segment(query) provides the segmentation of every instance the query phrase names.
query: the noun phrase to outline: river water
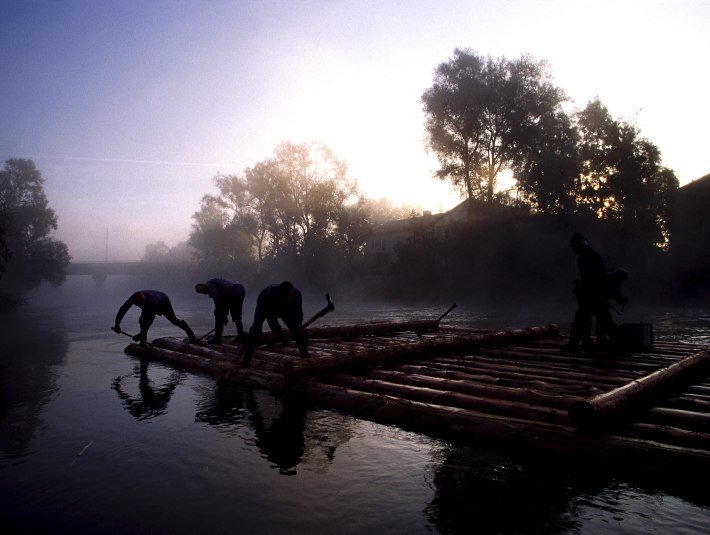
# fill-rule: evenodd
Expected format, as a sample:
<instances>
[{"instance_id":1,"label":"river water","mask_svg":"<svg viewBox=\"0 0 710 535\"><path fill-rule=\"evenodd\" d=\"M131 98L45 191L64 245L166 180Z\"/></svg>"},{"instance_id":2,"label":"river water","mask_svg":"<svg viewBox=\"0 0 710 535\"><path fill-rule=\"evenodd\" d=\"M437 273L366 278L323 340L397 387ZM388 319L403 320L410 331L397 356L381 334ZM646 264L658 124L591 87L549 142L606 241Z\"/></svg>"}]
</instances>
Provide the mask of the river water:
<instances>
[{"instance_id":1,"label":"river water","mask_svg":"<svg viewBox=\"0 0 710 535\"><path fill-rule=\"evenodd\" d=\"M710 498L705 481L672 482L633 477L609 470L577 466L431 437L278 398L264 391L245 389L153 362L145 365L122 352L128 340L109 331L116 310L131 291L129 281L118 282L99 296L86 284L70 280L66 286L32 301L18 313L0 318L0 525L3 533L613 533L706 533L710 522ZM646 312L633 320L654 322L657 336L709 343L710 314L706 311L677 309L671 312ZM343 304L336 300L336 311L322 321L329 324L397 318L436 318L450 303L413 308L381 304ZM514 327L568 320L571 310L535 321L520 313L494 316L459 305L450 318L453 323L478 327ZM200 335L211 328L210 302L188 296L176 310ZM183 335L159 316L148 337ZM137 309L130 311L123 323L124 330L137 331ZM325 303L306 301L306 317ZM245 306L245 323L253 306L248 300Z\"/></svg>"}]
</instances>

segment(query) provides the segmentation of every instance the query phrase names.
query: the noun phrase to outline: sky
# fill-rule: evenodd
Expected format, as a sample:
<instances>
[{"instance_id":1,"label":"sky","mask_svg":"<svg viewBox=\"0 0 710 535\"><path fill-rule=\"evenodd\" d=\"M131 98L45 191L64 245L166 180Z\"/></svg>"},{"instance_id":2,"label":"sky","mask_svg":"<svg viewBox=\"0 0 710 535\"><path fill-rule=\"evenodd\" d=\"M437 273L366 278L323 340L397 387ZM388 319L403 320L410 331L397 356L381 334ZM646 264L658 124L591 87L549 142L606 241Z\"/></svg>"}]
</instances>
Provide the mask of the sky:
<instances>
[{"instance_id":1,"label":"sky","mask_svg":"<svg viewBox=\"0 0 710 535\"><path fill-rule=\"evenodd\" d=\"M480 54L513 59L525 54L548 62L554 81L579 109L598 96L614 118L632 122L661 150L663 162L685 184L710 172L703 129L710 122L708 53L710 49L710 0L260 0L0 0L0 158L32 158L45 179L45 191L59 221L55 237L66 243L74 260L139 260L147 244L162 241L171 247L187 239L203 194L216 194L215 175L238 173L271 156L278 143L323 141L348 167L364 195L439 213L458 204L460 196L446 183L434 178L437 158L426 151L421 94L432 84L435 67L452 57L455 48L468 48Z\"/></svg>"}]
</instances>

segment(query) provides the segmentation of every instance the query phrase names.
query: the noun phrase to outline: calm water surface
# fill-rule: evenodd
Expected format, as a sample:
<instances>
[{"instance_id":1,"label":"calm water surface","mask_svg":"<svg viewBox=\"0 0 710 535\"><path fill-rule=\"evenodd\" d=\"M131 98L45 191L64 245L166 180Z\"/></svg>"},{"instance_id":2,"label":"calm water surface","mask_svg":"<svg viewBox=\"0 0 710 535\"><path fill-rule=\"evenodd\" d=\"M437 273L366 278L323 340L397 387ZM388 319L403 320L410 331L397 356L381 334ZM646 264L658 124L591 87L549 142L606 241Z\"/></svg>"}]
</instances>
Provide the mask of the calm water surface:
<instances>
[{"instance_id":1,"label":"calm water surface","mask_svg":"<svg viewBox=\"0 0 710 535\"><path fill-rule=\"evenodd\" d=\"M122 353L128 339L109 332L116 310L130 292L100 299L58 299L32 304L13 316L2 316L0 351L0 525L5 533L622 533L707 533L710 522L710 493L701 489L707 482L672 483L627 477L604 470L582 468L433 438L276 397L264 391L244 389L152 362L146 365ZM653 321L659 336L709 343L710 313L678 309L672 313L649 313L629 321ZM449 304L413 309L383 305L355 306L338 302L329 323L399 318L437 317ZM511 327L554 322L561 318L492 317L460 306L450 320L477 327ZM210 303L187 296L177 310L201 334L212 328ZM157 318L149 337L183 335L161 318ZM137 330L137 309L133 309L122 323L126 330ZM305 305L307 317L324 304L316 301ZM247 301L245 323L253 306ZM571 312L563 310L563 322Z\"/></svg>"}]
</instances>

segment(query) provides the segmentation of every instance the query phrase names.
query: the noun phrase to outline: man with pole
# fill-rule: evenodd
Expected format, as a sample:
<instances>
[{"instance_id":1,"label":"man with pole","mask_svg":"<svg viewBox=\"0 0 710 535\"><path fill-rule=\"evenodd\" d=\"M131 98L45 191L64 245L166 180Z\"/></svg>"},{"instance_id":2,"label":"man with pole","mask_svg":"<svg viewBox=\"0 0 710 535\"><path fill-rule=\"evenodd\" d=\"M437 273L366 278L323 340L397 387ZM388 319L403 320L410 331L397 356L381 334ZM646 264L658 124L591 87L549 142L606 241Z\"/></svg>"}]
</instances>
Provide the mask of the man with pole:
<instances>
[{"instance_id":1,"label":"man with pole","mask_svg":"<svg viewBox=\"0 0 710 535\"><path fill-rule=\"evenodd\" d=\"M253 322L246 340L244 357L241 362L241 367L248 367L262 331L263 322L267 321L271 331L286 340L285 336L279 323L280 318L293 335L301 358L309 358L303 325L302 294L290 281L285 281L279 284L272 284L263 289L258 296Z\"/></svg>"},{"instance_id":2,"label":"man with pole","mask_svg":"<svg viewBox=\"0 0 710 535\"><path fill-rule=\"evenodd\" d=\"M143 290L133 293L119 309L115 319L115 323L112 330L118 334L123 334L120 324L127 311L134 305L141 309L141 313L139 320L140 332L131 338L142 346L146 345L148 331L154 320L156 315L163 316L174 325L180 327L187 335L190 343L194 343L196 339L192 330L189 326L186 321L178 319L176 316L169 298L165 293L155 290Z\"/></svg>"},{"instance_id":3,"label":"man with pole","mask_svg":"<svg viewBox=\"0 0 710 535\"><path fill-rule=\"evenodd\" d=\"M214 313L215 319L214 336L209 341L209 343L216 344L221 344L224 326L228 324L228 319L229 313L236 326L238 334L237 339L244 340L244 332L242 320L242 309L245 296L245 289L243 285L225 279L217 278L208 280L204 283L199 283L194 287L197 293L208 295L214 301Z\"/></svg>"}]
</instances>

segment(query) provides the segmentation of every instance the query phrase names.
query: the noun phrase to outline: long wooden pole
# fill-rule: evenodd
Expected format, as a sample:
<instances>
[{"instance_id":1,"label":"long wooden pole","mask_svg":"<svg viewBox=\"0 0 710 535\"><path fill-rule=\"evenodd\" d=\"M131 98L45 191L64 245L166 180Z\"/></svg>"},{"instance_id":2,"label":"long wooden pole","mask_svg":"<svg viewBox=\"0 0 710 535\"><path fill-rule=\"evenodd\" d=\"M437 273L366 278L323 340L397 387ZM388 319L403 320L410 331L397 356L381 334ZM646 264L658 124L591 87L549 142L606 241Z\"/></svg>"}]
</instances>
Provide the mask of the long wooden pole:
<instances>
[{"instance_id":1,"label":"long wooden pole","mask_svg":"<svg viewBox=\"0 0 710 535\"><path fill-rule=\"evenodd\" d=\"M710 362L710 351L704 350L657 371L628 383L620 387L605 393L573 403L568 412L570 422L577 427L591 427L598 426L611 419L616 419L620 418L648 401L660 392L706 370Z\"/></svg>"}]
</instances>

